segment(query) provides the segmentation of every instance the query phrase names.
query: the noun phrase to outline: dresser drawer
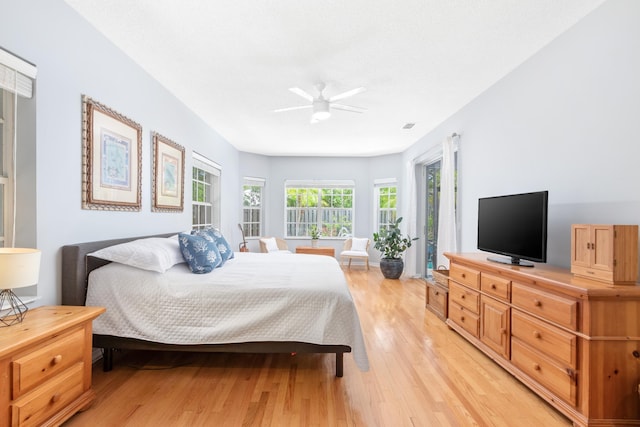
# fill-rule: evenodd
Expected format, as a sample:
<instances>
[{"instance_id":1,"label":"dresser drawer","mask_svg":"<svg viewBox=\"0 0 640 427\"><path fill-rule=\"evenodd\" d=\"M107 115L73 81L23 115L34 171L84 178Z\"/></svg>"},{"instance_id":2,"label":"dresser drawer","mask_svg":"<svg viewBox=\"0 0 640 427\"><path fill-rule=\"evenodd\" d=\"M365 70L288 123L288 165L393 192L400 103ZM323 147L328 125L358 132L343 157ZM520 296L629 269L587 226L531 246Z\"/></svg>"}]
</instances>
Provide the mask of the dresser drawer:
<instances>
[{"instance_id":1,"label":"dresser drawer","mask_svg":"<svg viewBox=\"0 0 640 427\"><path fill-rule=\"evenodd\" d=\"M506 302L510 302L511 288L511 281L507 279L497 276L492 275L485 273L481 273L481 290L486 293L494 297L502 300Z\"/></svg>"},{"instance_id":2,"label":"dresser drawer","mask_svg":"<svg viewBox=\"0 0 640 427\"><path fill-rule=\"evenodd\" d=\"M16 359L12 362L13 380L13 399L16 399L33 388L78 362L82 362L85 345L85 336L84 329L78 329L68 334L63 336L58 339L33 351L26 355Z\"/></svg>"},{"instance_id":3,"label":"dresser drawer","mask_svg":"<svg viewBox=\"0 0 640 427\"><path fill-rule=\"evenodd\" d=\"M520 341L516 338L512 338L511 360L514 365L523 371L533 379L542 385L570 404L576 405L576 386L574 370L556 363Z\"/></svg>"},{"instance_id":4,"label":"dresser drawer","mask_svg":"<svg viewBox=\"0 0 640 427\"><path fill-rule=\"evenodd\" d=\"M576 355L577 337L571 334L514 309L512 312L512 335L522 341L539 351L548 355L564 365L574 368L576 367Z\"/></svg>"},{"instance_id":5,"label":"dresser drawer","mask_svg":"<svg viewBox=\"0 0 640 427\"><path fill-rule=\"evenodd\" d=\"M450 300L449 309L449 319L450 319L465 330L477 338L479 337L479 316L471 312L465 308L454 302Z\"/></svg>"},{"instance_id":6,"label":"dresser drawer","mask_svg":"<svg viewBox=\"0 0 640 427\"><path fill-rule=\"evenodd\" d=\"M466 309L474 314L479 315L479 293L459 285L455 283L450 283L449 292L449 297L450 301L455 302L459 305L466 308Z\"/></svg>"},{"instance_id":7,"label":"dresser drawer","mask_svg":"<svg viewBox=\"0 0 640 427\"><path fill-rule=\"evenodd\" d=\"M28 427L31 426L38 426L71 403L83 393L83 378L84 364L81 362L75 364L50 381L40 387L16 400L11 405L12 426Z\"/></svg>"},{"instance_id":8,"label":"dresser drawer","mask_svg":"<svg viewBox=\"0 0 640 427\"><path fill-rule=\"evenodd\" d=\"M458 265L453 263L450 268L449 275L450 280L453 280L459 283L464 284L471 287L476 289L480 289L480 272L476 270Z\"/></svg>"},{"instance_id":9,"label":"dresser drawer","mask_svg":"<svg viewBox=\"0 0 640 427\"><path fill-rule=\"evenodd\" d=\"M578 302L574 300L551 294L544 291L525 286L515 282L512 285L512 304L516 307L555 323L573 330L577 330L577 318Z\"/></svg>"},{"instance_id":10,"label":"dresser drawer","mask_svg":"<svg viewBox=\"0 0 640 427\"><path fill-rule=\"evenodd\" d=\"M447 319L447 290L442 288L438 285L427 282L426 289L426 307L437 315L442 319Z\"/></svg>"}]
</instances>

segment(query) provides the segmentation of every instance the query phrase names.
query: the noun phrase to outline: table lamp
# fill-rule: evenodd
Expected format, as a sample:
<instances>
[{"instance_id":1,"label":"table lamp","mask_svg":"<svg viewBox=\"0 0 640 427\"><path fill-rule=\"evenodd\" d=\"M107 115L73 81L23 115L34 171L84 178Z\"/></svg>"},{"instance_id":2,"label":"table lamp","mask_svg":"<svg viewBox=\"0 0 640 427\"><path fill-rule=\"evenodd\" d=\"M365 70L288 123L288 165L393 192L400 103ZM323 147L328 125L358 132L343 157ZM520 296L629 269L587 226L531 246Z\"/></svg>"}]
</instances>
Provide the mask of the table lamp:
<instances>
[{"instance_id":1,"label":"table lamp","mask_svg":"<svg viewBox=\"0 0 640 427\"><path fill-rule=\"evenodd\" d=\"M0 248L0 327L10 326L22 322L28 308L13 291L14 289L31 286L38 283L41 254L41 250L22 248Z\"/></svg>"}]
</instances>

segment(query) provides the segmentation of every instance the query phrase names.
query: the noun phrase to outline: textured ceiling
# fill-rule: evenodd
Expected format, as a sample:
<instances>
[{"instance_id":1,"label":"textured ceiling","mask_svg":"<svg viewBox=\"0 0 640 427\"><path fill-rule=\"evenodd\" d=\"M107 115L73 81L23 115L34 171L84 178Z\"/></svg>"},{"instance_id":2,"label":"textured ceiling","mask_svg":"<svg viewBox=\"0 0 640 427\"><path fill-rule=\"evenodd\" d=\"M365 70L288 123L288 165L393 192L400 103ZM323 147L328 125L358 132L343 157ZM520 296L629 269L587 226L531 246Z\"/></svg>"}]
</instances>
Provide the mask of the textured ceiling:
<instances>
[{"instance_id":1,"label":"textured ceiling","mask_svg":"<svg viewBox=\"0 0 640 427\"><path fill-rule=\"evenodd\" d=\"M239 150L268 155L292 155L367 156L401 152L437 126L603 2L599 0L408 0L394 2L386 0L334 0L316 1L290 0L64 0ZM328 97L362 86L367 90L339 102L367 109L363 114L334 110L329 120L310 124L311 109L273 113L274 109L305 105L309 102L288 90L296 86L314 95L319 82L326 83L324 94ZM416 123L412 130L401 129L407 123Z\"/></svg>"}]
</instances>

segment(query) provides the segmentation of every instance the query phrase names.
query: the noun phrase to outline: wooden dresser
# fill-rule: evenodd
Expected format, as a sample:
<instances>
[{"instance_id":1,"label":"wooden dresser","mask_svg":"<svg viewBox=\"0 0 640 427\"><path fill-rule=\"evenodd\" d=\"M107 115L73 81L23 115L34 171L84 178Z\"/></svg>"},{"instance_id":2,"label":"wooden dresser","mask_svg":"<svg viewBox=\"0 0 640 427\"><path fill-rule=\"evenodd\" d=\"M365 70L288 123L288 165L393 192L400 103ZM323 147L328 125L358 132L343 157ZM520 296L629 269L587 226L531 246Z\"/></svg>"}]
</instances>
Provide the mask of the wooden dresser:
<instances>
[{"instance_id":1,"label":"wooden dresser","mask_svg":"<svg viewBox=\"0 0 640 427\"><path fill-rule=\"evenodd\" d=\"M538 264L533 268L505 265L485 260L487 254L447 254L451 262L449 277L449 311L447 324L579 426L640 425L640 285L613 285L573 276L568 270Z\"/></svg>"},{"instance_id":2,"label":"wooden dresser","mask_svg":"<svg viewBox=\"0 0 640 427\"><path fill-rule=\"evenodd\" d=\"M22 323L0 329L0 427L15 426L52 426L59 425L78 411L87 408L95 397L91 387L92 353L92 320L104 312L104 308L95 307L55 306L37 308L28 311Z\"/></svg>"}]
</instances>

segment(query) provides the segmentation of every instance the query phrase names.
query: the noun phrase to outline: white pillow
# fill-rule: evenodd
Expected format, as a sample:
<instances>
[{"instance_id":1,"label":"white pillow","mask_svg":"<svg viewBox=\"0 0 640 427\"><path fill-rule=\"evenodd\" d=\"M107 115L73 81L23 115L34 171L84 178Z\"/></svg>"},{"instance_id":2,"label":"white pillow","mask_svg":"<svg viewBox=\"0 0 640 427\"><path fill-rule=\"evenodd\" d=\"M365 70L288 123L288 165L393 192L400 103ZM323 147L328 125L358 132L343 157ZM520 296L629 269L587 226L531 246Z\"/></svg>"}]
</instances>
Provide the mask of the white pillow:
<instances>
[{"instance_id":1,"label":"white pillow","mask_svg":"<svg viewBox=\"0 0 640 427\"><path fill-rule=\"evenodd\" d=\"M354 251L365 252L367 249L368 238L352 238L352 243L351 250Z\"/></svg>"},{"instance_id":2,"label":"white pillow","mask_svg":"<svg viewBox=\"0 0 640 427\"><path fill-rule=\"evenodd\" d=\"M174 265L185 261L181 253L178 240L174 237L168 238L155 237L140 239L104 248L89 254L88 255L146 270L154 271L163 273Z\"/></svg>"},{"instance_id":3,"label":"white pillow","mask_svg":"<svg viewBox=\"0 0 640 427\"><path fill-rule=\"evenodd\" d=\"M260 239L265 245L267 252L275 252L279 251L279 246L278 248L276 240L273 236L272 238L266 238Z\"/></svg>"}]
</instances>

